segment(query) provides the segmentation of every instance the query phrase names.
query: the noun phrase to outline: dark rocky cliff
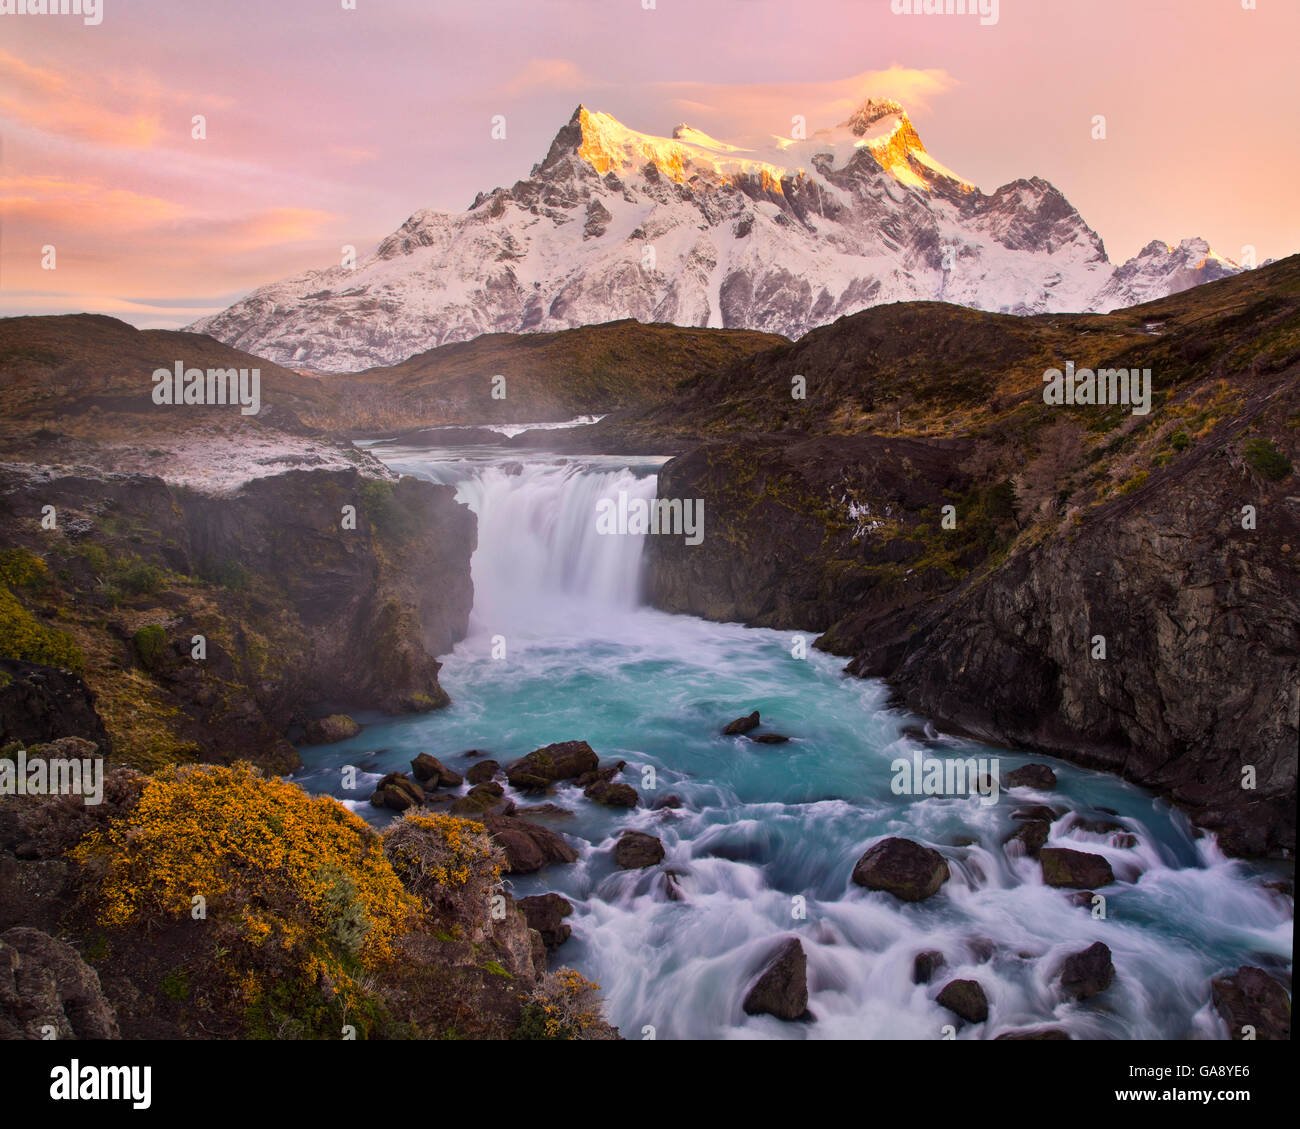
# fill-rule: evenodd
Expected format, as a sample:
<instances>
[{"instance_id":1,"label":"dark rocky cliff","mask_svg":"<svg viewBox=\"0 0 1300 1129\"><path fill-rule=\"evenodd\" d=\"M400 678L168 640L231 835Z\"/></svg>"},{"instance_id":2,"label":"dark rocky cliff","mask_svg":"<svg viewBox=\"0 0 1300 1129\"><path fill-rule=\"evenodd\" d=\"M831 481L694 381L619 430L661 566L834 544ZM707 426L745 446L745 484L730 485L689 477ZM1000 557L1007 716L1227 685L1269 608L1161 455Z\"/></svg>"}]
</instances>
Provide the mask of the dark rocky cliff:
<instances>
[{"instance_id":1,"label":"dark rocky cliff","mask_svg":"<svg viewBox=\"0 0 1300 1129\"><path fill-rule=\"evenodd\" d=\"M251 758L281 772L298 760L283 736L287 727L320 702L393 711L427 710L447 704L435 657L465 635L472 598L469 561L476 542L475 519L448 488L409 478L394 482L363 476L355 470L296 471L251 481L230 494L203 494L140 475L61 474L11 466L0 475L0 502L9 556L24 562L33 579L10 588L21 614L52 638L71 639L74 657L104 719L116 758L148 769L170 760ZM28 678L0 687L0 697L32 693ZM55 507L57 526L43 531L39 524L43 506ZM4 653L21 651L26 637L9 632ZM5 734L5 740L71 735L54 732ZM355 506L356 529L343 528L344 506ZM206 657L192 657L196 635L204 636Z\"/></svg>"},{"instance_id":2,"label":"dark rocky cliff","mask_svg":"<svg viewBox=\"0 0 1300 1129\"><path fill-rule=\"evenodd\" d=\"M650 538L647 590L656 606L722 620L821 633L818 647L850 658L849 672L890 679L907 705L947 727L1119 773L1180 803L1234 854L1284 854L1294 851L1300 655L1300 271L1300 258L1107 317L1008 319L922 304L866 311L685 389L679 404L614 422L623 434L665 439L665 449L687 450L662 468L660 497L705 499L706 537L693 549L677 538ZM1114 406L1048 407L1042 396L1044 366L1069 359L1082 366L1151 367L1155 390L1149 415ZM807 400L789 395L796 374L807 380Z\"/></svg>"}]
</instances>

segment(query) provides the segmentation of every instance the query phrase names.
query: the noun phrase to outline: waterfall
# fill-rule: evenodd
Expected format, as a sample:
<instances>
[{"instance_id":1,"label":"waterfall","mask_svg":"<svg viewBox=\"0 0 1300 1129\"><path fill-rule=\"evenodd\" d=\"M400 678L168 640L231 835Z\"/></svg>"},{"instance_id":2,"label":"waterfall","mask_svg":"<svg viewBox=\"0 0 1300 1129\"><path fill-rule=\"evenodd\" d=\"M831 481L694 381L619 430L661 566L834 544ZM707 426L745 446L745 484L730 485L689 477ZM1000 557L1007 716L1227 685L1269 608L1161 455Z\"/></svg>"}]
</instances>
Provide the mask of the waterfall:
<instances>
[{"instance_id":1,"label":"waterfall","mask_svg":"<svg viewBox=\"0 0 1300 1129\"><path fill-rule=\"evenodd\" d=\"M597 503L602 499L617 499L621 491L631 499L654 500L657 480L653 475L638 476L628 469L596 470L573 464L482 465L458 481L458 500L467 503L478 517L478 546L471 565L475 592L471 629L531 634L588 629L635 608L639 604L644 536L636 534L601 535L596 528Z\"/></svg>"}]
</instances>

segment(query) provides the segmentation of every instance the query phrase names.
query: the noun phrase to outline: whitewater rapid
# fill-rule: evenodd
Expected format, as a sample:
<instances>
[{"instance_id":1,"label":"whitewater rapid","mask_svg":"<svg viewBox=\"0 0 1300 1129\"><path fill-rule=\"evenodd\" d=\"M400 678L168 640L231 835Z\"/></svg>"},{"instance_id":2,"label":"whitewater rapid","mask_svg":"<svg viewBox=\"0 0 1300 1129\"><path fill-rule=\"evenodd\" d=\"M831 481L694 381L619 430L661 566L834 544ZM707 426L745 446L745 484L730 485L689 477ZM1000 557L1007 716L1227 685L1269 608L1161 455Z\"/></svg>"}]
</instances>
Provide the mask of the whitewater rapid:
<instances>
[{"instance_id":1,"label":"whitewater rapid","mask_svg":"<svg viewBox=\"0 0 1300 1129\"><path fill-rule=\"evenodd\" d=\"M547 823L581 849L580 861L512 879L515 896L556 890L574 903L573 936L553 956L601 984L610 1020L629 1038L944 1038L956 1022L933 998L948 979L977 979L989 997L989 1020L955 1031L958 1038L988 1038L1012 1028L1052 1024L1079 1038L1223 1038L1227 1034L1209 1002L1209 978L1247 963L1289 974L1292 918L1288 901L1260 884L1268 869L1226 858L1174 808L1119 780L1040 756L995 750L964 740L918 738L922 720L890 707L883 683L845 677L841 661L799 646L814 637L666 615L640 605L644 537L598 535L593 514L601 497L654 498L658 460L562 459L398 448L376 450L393 468L452 485L480 518L470 635L445 660L441 676L454 704L432 715L374 719L357 738L313 752L303 786L334 793L369 820L389 817L336 789L341 764L359 764L375 780L425 750L464 770L464 751L479 748L502 763L552 741L586 739L605 761L621 759L644 804L631 812L603 808L562 784L548 800L574 813ZM1035 803L1120 821L1138 840L1128 849L1057 819L1050 842L1106 856L1116 873L1103 920L1040 880L1038 863L1003 843L1017 826L1011 812ZM1051 792L1009 789L990 807L975 798L897 796L890 788L892 762L924 748L927 754L1000 757L1002 774L1028 762L1052 764L1059 783ZM888 833L941 848L953 874L939 895L914 905L851 884L853 865L868 846ZM784 937L798 936L807 954L812 1023L790 1023L742 1012L744 993ZM1055 983L1064 957L1100 939L1111 948L1117 975L1110 989L1083 1003L1065 1001ZM667 855L659 867L622 872L609 857L617 834L630 826L661 838ZM754 708L791 743L767 747L719 734L723 723ZM912 984L912 961L924 950L942 951L946 964L932 984ZM681 810L649 810L650 801L671 792L682 798Z\"/></svg>"}]
</instances>

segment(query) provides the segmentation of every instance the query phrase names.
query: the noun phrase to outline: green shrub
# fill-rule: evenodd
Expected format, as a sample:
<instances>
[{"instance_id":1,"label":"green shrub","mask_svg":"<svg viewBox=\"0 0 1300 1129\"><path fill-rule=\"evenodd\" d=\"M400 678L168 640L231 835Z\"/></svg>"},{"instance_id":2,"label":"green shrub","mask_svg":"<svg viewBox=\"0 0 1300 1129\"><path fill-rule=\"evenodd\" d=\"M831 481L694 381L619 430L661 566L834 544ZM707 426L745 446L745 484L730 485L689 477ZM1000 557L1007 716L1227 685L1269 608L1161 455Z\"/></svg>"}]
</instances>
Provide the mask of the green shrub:
<instances>
[{"instance_id":1,"label":"green shrub","mask_svg":"<svg viewBox=\"0 0 1300 1129\"><path fill-rule=\"evenodd\" d=\"M150 670L156 670L161 664L166 650L166 633L160 625L147 625L134 632L133 643L137 654L143 666Z\"/></svg>"},{"instance_id":2,"label":"green shrub","mask_svg":"<svg viewBox=\"0 0 1300 1129\"><path fill-rule=\"evenodd\" d=\"M84 668L84 656L75 641L65 632L45 626L27 609L23 606L8 588L0 585L0 657L9 658L79 671Z\"/></svg>"},{"instance_id":3,"label":"green shrub","mask_svg":"<svg viewBox=\"0 0 1300 1129\"><path fill-rule=\"evenodd\" d=\"M1246 443L1243 452L1248 464L1264 477L1272 481L1279 481L1291 473L1293 464L1266 438L1261 437L1253 439Z\"/></svg>"},{"instance_id":4,"label":"green shrub","mask_svg":"<svg viewBox=\"0 0 1300 1129\"><path fill-rule=\"evenodd\" d=\"M164 571L143 561L137 557L132 557L116 563L111 572L114 583L124 591L132 595L154 594L162 590L166 582L166 575Z\"/></svg>"},{"instance_id":5,"label":"green shrub","mask_svg":"<svg viewBox=\"0 0 1300 1129\"><path fill-rule=\"evenodd\" d=\"M250 574L240 563L232 558L205 556L200 563L198 576L206 582L237 591L247 590L250 584Z\"/></svg>"}]
</instances>

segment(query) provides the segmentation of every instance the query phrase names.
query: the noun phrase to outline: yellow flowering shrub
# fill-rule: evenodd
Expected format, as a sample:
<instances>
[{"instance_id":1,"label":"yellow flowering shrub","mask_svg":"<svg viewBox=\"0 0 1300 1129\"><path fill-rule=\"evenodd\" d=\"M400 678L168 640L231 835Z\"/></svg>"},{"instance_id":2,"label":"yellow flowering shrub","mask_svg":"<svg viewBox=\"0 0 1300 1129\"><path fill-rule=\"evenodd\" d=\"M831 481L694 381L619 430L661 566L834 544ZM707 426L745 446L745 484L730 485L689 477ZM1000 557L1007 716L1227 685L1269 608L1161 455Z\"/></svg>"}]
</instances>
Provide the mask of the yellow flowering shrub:
<instances>
[{"instance_id":1,"label":"yellow flowering shrub","mask_svg":"<svg viewBox=\"0 0 1300 1129\"><path fill-rule=\"evenodd\" d=\"M410 888L423 892L432 884L444 888L464 887L470 884L493 884L500 878L503 862L502 853L492 840L482 823L441 814L420 812L410 808L402 819L396 822L384 833L384 850L395 870Z\"/></svg>"},{"instance_id":2,"label":"yellow flowering shrub","mask_svg":"<svg viewBox=\"0 0 1300 1129\"><path fill-rule=\"evenodd\" d=\"M609 1038L611 1033L604 1020L599 996L600 986L570 968L562 968L544 976L524 1002L520 1022L514 1038L530 1040L579 1040Z\"/></svg>"},{"instance_id":3,"label":"yellow flowering shrub","mask_svg":"<svg viewBox=\"0 0 1300 1129\"><path fill-rule=\"evenodd\" d=\"M229 977L251 1007L264 997L283 1011L287 983L302 997L304 986L328 985L325 995L343 1011L362 1005L361 973L387 963L395 937L409 925L415 904L384 855L380 836L331 797L310 797L294 784L262 776L256 768L243 764L171 766L148 781L134 810L83 839L72 852L75 860L103 868L99 917L105 927L191 919L195 896L205 899L206 922L231 958Z\"/></svg>"}]
</instances>

